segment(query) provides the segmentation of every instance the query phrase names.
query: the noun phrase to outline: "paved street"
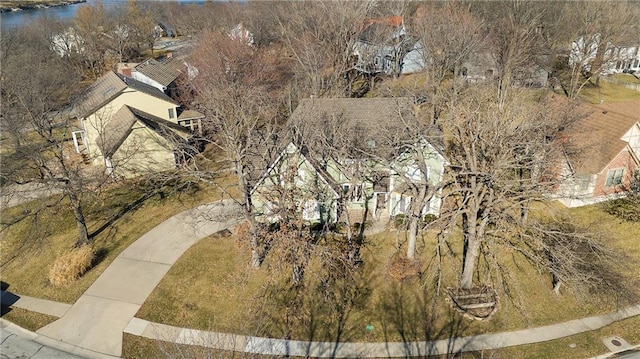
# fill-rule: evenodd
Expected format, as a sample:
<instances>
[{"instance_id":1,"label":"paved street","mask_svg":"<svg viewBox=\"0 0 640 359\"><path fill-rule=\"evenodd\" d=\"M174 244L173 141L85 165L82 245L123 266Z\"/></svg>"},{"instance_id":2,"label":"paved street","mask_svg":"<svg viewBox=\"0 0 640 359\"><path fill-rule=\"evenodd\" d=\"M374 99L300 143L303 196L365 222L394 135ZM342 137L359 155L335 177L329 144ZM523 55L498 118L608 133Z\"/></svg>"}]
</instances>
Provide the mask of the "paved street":
<instances>
[{"instance_id":1,"label":"paved street","mask_svg":"<svg viewBox=\"0 0 640 359\"><path fill-rule=\"evenodd\" d=\"M20 331L8 327L4 327L0 329L1 334L0 359L80 359L80 357L61 351L48 347L33 341L21 333L13 333Z\"/></svg>"}]
</instances>

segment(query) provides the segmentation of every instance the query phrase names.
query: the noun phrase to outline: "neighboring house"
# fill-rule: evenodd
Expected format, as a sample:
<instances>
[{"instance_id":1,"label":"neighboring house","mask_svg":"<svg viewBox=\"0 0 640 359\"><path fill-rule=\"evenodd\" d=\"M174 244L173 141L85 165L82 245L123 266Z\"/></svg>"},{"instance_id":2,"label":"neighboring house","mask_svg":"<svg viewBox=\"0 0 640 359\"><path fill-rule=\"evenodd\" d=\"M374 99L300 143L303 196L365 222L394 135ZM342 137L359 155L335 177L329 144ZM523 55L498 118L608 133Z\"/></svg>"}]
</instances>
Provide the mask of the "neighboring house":
<instances>
[{"instance_id":1,"label":"neighboring house","mask_svg":"<svg viewBox=\"0 0 640 359\"><path fill-rule=\"evenodd\" d=\"M585 106L589 112L588 116L578 122L568 133L570 139L577 150L567 154L565 163L562 167L562 182L558 189L557 195L559 200L568 207L576 207L596 203L620 196L637 187L638 174L640 161L640 101L624 103L616 103L594 106Z\"/></svg>"},{"instance_id":2,"label":"neighboring house","mask_svg":"<svg viewBox=\"0 0 640 359\"><path fill-rule=\"evenodd\" d=\"M290 195L294 192L286 190L289 183L296 184L299 192L293 199L304 220L311 222L332 222L343 220L348 214L352 221L358 221L366 215L366 219L383 221L400 214L406 214L413 199L407 183L428 183L434 186L441 181L446 163L439 146L421 138L408 143L405 149L394 149L389 158L383 154L376 154L376 141L381 140L378 132L413 119L413 101L409 99L380 98L364 99L335 98L331 99L304 99L292 114L292 123L303 123L314 129L324 121L332 119L341 123L343 127L339 131L347 135L353 131L359 135L364 133L365 145L372 155L362 155L360 151L341 156L321 155L314 148L314 134L302 134L301 142L310 145L289 145L254 186L252 198L258 220L274 221L281 218L275 214L280 208L265 194ZM441 192L437 191L430 201L422 210L423 214L440 215ZM317 194L312 190L321 190Z\"/></svg>"},{"instance_id":3,"label":"neighboring house","mask_svg":"<svg viewBox=\"0 0 640 359\"><path fill-rule=\"evenodd\" d=\"M84 92L80 102L74 110L80 123L80 129L72 133L76 151L97 165L102 165L115 176L132 177L151 171L159 171L174 168L181 157L178 152L192 134L190 130L178 124L178 104L165 94L152 86L113 72L108 72L100 78Z\"/></svg>"},{"instance_id":4,"label":"neighboring house","mask_svg":"<svg viewBox=\"0 0 640 359\"><path fill-rule=\"evenodd\" d=\"M569 61L569 66L580 66L585 70L590 72L597 71L602 74L609 74L640 71L640 44L615 44L608 42L603 45L599 34L588 36L583 36L577 39L572 43Z\"/></svg>"},{"instance_id":5,"label":"neighboring house","mask_svg":"<svg viewBox=\"0 0 640 359\"><path fill-rule=\"evenodd\" d=\"M75 54L80 54L84 53L84 39L76 33L75 29L71 27L58 34L53 35L51 39L51 46L53 51L57 53L60 57L71 56Z\"/></svg>"},{"instance_id":6,"label":"neighboring house","mask_svg":"<svg viewBox=\"0 0 640 359\"><path fill-rule=\"evenodd\" d=\"M180 70L180 64L175 60L169 58L162 62L152 59L148 59L138 64L132 69L130 70L130 74L124 74L136 80L154 87L175 99L177 92L177 88L176 81L182 73Z\"/></svg>"},{"instance_id":7,"label":"neighboring house","mask_svg":"<svg viewBox=\"0 0 640 359\"><path fill-rule=\"evenodd\" d=\"M243 23L239 23L227 34L232 40L236 40L244 43L249 46L254 46L254 37L252 33L247 29Z\"/></svg>"},{"instance_id":8,"label":"neighboring house","mask_svg":"<svg viewBox=\"0 0 640 359\"><path fill-rule=\"evenodd\" d=\"M390 16L390 17L371 19L366 22L360 35L353 48L353 55L355 58L355 63L354 68L359 72L373 75L383 73L387 75L397 75L401 73L405 55L410 51L415 49L416 40L406 35L402 16ZM418 50L411 58L412 64L412 68L418 66L420 62L420 55Z\"/></svg>"}]
</instances>

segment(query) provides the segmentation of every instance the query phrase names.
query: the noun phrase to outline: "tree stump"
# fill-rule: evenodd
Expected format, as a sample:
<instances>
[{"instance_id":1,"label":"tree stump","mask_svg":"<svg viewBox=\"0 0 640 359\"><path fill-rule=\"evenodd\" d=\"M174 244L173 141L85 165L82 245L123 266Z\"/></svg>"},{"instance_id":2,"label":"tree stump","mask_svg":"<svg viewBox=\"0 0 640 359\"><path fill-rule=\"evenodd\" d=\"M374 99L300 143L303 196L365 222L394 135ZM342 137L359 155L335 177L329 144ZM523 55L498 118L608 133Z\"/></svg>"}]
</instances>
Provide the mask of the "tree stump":
<instances>
[{"instance_id":1,"label":"tree stump","mask_svg":"<svg viewBox=\"0 0 640 359\"><path fill-rule=\"evenodd\" d=\"M449 295L448 300L457 311L461 312L465 316L477 320L485 320L490 318L497 310L499 302L496 292L491 286L481 286L469 289L455 288L446 288Z\"/></svg>"}]
</instances>

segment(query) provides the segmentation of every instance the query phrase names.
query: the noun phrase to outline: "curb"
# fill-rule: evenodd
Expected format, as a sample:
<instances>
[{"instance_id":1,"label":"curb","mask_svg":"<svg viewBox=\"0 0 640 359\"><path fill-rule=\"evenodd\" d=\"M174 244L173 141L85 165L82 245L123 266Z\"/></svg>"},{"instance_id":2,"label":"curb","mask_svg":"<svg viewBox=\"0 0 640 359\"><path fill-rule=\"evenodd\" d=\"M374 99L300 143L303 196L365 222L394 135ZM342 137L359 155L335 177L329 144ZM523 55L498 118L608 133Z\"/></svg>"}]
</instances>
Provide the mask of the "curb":
<instances>
[{"instance_id":1,"label":"curb","mask_svg":"<svg viewBox=\"0 0 640 359\"><path fill-rule=\"evenodd\" d=\"M31 331L9 321L3 318L0 318L0 329L8 329L15 334L19 336L44 346L83 358L90 359L110 359L121 358L97 352L57 340L48 337Z\"/></svg>"}]
</instances>

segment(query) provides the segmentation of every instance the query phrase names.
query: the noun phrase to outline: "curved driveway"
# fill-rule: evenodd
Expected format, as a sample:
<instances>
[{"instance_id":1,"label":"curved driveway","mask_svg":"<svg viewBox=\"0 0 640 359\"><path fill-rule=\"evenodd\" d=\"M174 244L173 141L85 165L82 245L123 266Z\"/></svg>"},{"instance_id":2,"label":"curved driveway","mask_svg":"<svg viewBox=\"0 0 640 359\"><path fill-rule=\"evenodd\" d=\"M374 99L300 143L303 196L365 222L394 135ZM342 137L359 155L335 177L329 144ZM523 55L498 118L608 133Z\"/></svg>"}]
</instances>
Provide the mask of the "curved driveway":
<instances>
[{"instance_id":1,"label":"curved driveway","mask_svg":"<svg viewBox=\"0 0 640 359\"><path fill-rule=\"evenodd\" d=\"M141 306L170 268L187 249L201 239L237 223L241 215L240 209L233 201L227 200L197 207L174 216L151 230L123 251L107 268L104 272L72 306L61 318L36 332L49 338L111 356L120 356L122 351L122 333Z\"/></svg>"}]
</instances>

